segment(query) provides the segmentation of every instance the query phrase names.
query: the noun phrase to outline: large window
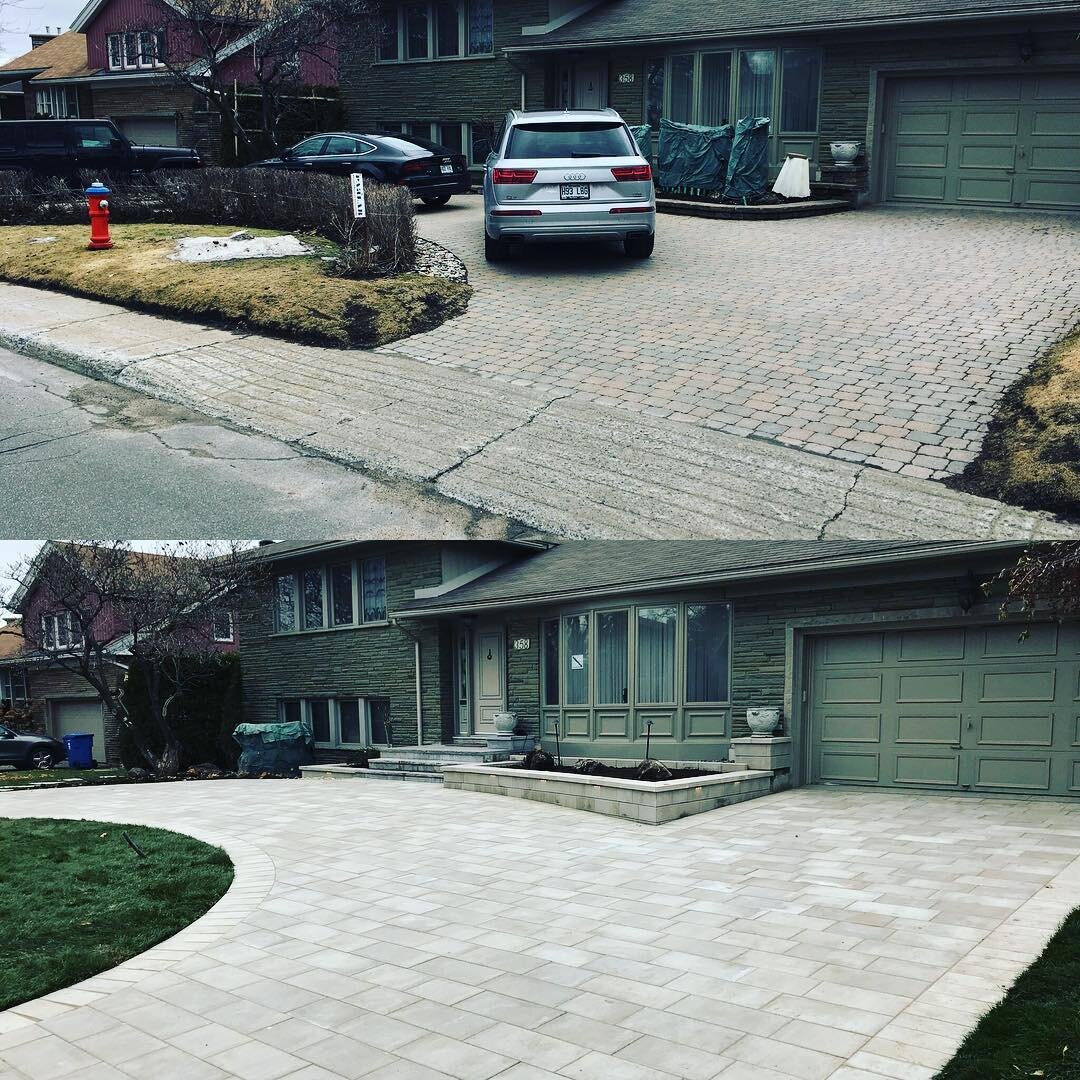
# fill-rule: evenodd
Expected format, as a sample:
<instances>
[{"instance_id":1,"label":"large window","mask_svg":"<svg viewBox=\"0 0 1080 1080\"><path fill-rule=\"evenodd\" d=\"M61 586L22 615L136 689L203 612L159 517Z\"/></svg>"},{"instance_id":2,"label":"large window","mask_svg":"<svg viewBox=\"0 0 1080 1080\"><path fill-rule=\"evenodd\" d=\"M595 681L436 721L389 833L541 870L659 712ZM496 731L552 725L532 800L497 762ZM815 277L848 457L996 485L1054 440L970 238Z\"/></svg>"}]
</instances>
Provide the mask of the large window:
<instances>
[{"instance_id":1,"label":"large window","mask_svg":"<svg viewBox=\"0 0 1080 1080\"><path fill-rule=\"evenodd\" d=\"M164 31L140 31L109 34L106 39L108 66L110 70L128 70L162 68L166 56Z\"/></svg>"},{"instance_id":2,"label":"large window","mask_svg":"<svg viewBox=\"0 0 1080 1080\"><path fill-rule=\"evenodd\" d=\"M782 77L780 121L781 130L785 132L816 132L818 123L818 98L820 75L820 56L816 49L785 49L782 54Z\"/></svg>"},{"instance_id":3,"label":"large window","mask_svg":"<svg viewBox=\"0 0 1080 1080\"><path fill-rule=\"evenodd\" d=\"M25 702L28 698L25 672L18 670L0 670L0 702L12 704Z\"/></svg>"},{"instance_id":4,"label":"large window","mask_svg":"<svg viewBox=\"0 0 1080 1080\"><path fill-rule=\"evenodd\" d=\"M675 699L675 651L678 608L674 606L638 608L637 617L637 701L641 704L672 703Z\"/></svg>"},{"instance_id":5,"label":"large window","mask_svg":"<svg viewBox=\"0 0 1080 1080\"><path fill-rule=\"evenodd\" d=\"M49 118L54 119L75 118L79 116L77 91L72 87L54 86L35 88L34 106L35 116L39 118Z\"/></svg>"},{"instance_id":6,"label":"large window","mask_svg":"<svg viewBox=\"0 0 1080 1080\"><path fill-rule=\"evenodd\" d=\"M279 718L284 722L310 722L316 745L325 748L357 748L367 746L388 746L392 742L389 699L376 697L363 698L351 697L311 697L280 700L279 705Z\"/></svg>"},{"instance_id":7,"label":"large window","mask_svg":"<svg viewBox=\"0 0 1080 1080\"><path fill-rule=\"evenodd\" d=\"M566 705L580 705L589 703L589 617L586 613L565 618L565 646L566 666L564 674L566 693L565 701Z\"/></svg>"},{"instance_id":8,"label":"large window","mask_svg":"<svg viewBox=\"0 0 1080 1080\"><path fill-rule=\"evenodd\" d=\"M416 0L384 10L379 29L376 54L380 61L448 59L492 54L494 46L492 0Z\"/></svg>"},{"instance_id":9,"label":"large window","mask_svg":"<svg viewBox=\"0 0 1080 1080\"><path fill-rule=\"evenodd\" d=\"M672 56L671 64L668 119L680 123L692 123L694 118L694 74L695 58L693 54Z\"/></svg>"},{"instance_id":10,"label":"large window","mask_svg":"<svg viewBox=\"0 0 1080 1080\"><path fill-rule=\"evenodd\" d=\"M386 570L384 558L376 558L331 565L307 568L299 572L279 575L275 580L273 597L275 630L282 633L294 632L298 629L308 631L385 622L387 617L386 598Z\"/></svg>"},{"instance_id":11,"label":"large window","mask_svg":"<svg viewBox=\"0 0 1080 1080\"><path fill-rule=\"evenodd\" d=\"M701 97L699 123L716 126L731 122L730 96L731 78L731 54L727 52L704 54L701 61Z\"/></svg>"},{"instance_id":12,"label":"large window","mask_svg":"<svg viewBox=\"0 0 1080 1080\"><path fill-rule=\"evenodd\" d=\"M729 700L729 653L730 641L729 622L730 618L728 605L721 603L686 604L686 701L697 703L721 703Z\"/></svg>"},{"instance_id":13,"label":"large window","mask_svg":"<svg viewBox=\"0 0 1080 1080\"><path fill-rule=\"evenodd\" d=\"M739 81L739 118L755 116L772 116L773 84L775 69L775 53L771 50L749 50L740 53Z\"/></svg>"}]
</instances>

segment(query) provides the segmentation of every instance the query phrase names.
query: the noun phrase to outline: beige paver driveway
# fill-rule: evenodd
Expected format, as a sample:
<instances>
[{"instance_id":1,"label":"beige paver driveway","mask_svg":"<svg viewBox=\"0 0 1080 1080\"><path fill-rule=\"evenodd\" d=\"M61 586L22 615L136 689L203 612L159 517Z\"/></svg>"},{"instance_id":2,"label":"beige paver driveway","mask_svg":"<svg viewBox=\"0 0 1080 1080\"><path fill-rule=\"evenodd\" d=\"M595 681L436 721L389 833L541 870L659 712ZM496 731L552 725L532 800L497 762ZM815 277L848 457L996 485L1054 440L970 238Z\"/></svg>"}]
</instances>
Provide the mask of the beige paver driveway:
<instances>
[{"instance_id":1,"label":"beige paver driveway","mask_svg":"<svg viewBox=\"0 0 1080 1080\"><path fill-rule=\"evenodd\" d=\"M421 232L464 257L477 290L467 313L434 331L387 347L395 352L577 395L647 416L759 438L920 478L939 477L959 471L979 450L992 410L1003 392L1044 350L1080 321L1080 219L1075 215L881 209L786 221L732 222L660 215L655 258L643 264L627 260L613 247L538 248L505 264L484 265L480 199L471 195L419 216Z\"/></svg>"},{"instance_id":2,"label":"beige paver driveway","mask_svg":"<svg viewBox=\"0 0 1080 1080\"><path fill-rule=\"evenodd\" d=\"M181 1078L437 1080L559 1080L730 1080L927 1078L950 1054L974 1019L1034 955L1079 893L1080 803L967 799L803 789L656 828L492 796L381 782L308 780L192 784L20 793L0 797L0 815L82 816L176 827L226 844L239 864L238 881L219 907L174 939L103 976L0 1016L0 1076Z\"/></svg>"}]
</instances>

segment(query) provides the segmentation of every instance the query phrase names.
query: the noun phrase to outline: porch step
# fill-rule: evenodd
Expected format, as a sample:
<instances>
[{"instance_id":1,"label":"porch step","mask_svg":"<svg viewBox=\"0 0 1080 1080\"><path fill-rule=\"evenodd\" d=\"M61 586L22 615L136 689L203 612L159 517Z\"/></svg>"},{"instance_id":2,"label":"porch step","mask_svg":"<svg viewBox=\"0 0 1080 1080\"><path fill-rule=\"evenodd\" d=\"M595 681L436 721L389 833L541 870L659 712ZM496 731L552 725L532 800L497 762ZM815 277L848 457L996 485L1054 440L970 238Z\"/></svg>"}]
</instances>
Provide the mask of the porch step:
<instances>
[{"instance_id":1,"label":"porch step","mask_svg":"<svg viewBox=\"0 0 1080 1080\"><path fill-rule=\"evenodd\" d=\"M487 738L482 735L472 735L468 736L460 736L453 739L452 745L460 747L473 747L486 748L487 744Z\"/></svg>"}]
</instances>

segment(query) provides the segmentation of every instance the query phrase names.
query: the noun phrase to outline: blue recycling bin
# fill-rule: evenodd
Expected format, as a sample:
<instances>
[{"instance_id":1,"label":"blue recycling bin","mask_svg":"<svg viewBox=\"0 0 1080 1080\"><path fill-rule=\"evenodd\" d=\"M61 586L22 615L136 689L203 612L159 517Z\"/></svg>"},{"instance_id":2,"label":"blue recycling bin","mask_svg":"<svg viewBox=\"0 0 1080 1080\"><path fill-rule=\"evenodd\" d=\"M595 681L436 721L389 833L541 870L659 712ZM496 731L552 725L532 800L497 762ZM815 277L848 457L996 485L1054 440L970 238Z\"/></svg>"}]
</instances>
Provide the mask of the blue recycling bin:
<instances>
[{"instance_id":1,"label":"blue recycling bin","mask_svg":"<svg viewBox=\"0 0 1080 1080\"><path fill-rule=\"evenodd\" d=\"M88 769L93 767L93 733L73 733L62 736L67 750L67 760L70 768Z\"/></svg>"}]
</instances>

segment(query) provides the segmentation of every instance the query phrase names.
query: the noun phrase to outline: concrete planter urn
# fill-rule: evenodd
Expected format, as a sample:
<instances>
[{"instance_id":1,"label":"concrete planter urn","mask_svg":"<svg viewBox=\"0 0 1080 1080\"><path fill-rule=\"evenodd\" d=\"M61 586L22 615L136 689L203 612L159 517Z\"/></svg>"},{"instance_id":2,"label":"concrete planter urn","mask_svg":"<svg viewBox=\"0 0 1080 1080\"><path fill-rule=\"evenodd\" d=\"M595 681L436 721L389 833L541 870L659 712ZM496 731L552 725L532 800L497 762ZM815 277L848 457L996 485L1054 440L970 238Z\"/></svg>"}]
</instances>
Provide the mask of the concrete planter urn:
<instances>
[{"instance_id":1,"label":"concrete planter urn","mask_svg":"<svg viewBox=\"0 0 1080 1080\"><path fill-rule=\"evenodd\" d=\"M769 736L774 735L779 726L780 719L779 708L747 708L747 722L752 734L756 736Z\"/></svg>"},{"instance_id":2,"label":"concrete planter urn","mask_svg":"<svg viewBox=\"0 0 1080 1080\"><path fill-rule=\"evenodd\" d=\"M830 143L830 151L834 163L844 165L853 165L860 155L861 144L857 141L837 141Z\"/></svg>"},{"instance_id":3,"label":"concrete planter urn","mask_svg":"<svg viewBox=\"0 0 1080 1080\"><path fill-rule=\"evenodd\" d=\"M492 717L496 733L500 735L513 735L517 726L517 718L515 713L511 712L496 712Z\"/></svg>"}]
</instances>

